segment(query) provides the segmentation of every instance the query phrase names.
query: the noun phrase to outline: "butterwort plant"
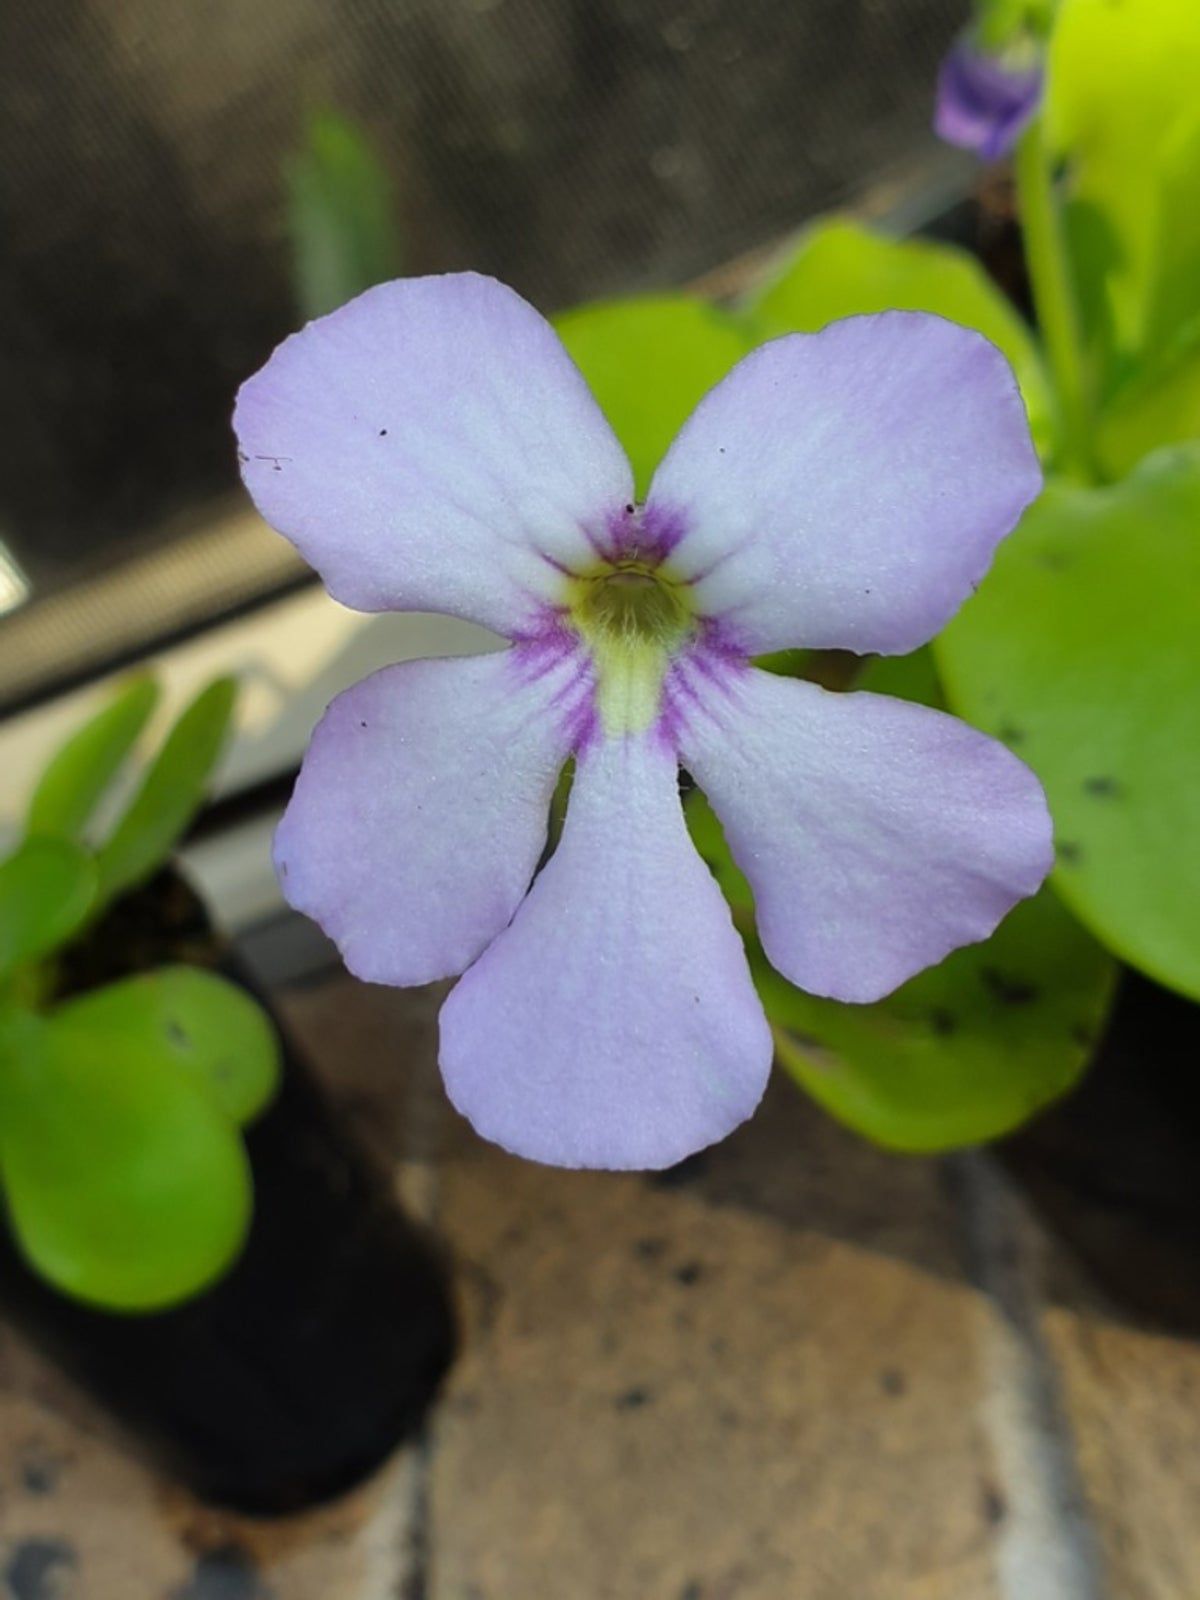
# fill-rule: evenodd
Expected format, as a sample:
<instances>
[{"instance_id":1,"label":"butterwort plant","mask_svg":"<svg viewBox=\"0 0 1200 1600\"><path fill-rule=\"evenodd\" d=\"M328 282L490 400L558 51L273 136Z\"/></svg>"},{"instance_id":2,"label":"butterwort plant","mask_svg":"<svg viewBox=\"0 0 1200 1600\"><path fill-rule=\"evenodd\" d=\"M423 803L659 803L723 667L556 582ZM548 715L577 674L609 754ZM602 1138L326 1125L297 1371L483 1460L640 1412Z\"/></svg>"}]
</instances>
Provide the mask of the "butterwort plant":
<instances>
[{"instance_id":1,"label":"butterwort plant","mask_svg":"<svg viewBox=\"0 0 1200 1600\"><path fill-rule=\"evenodd\" d=\"M33 1270L61 1292L110 1312L158 1311L200 1292L230 1266L243 1244L252 1216L251 1172L240 1133L269 1103L278 1081L280 1046L273 1023L251 995L216 972L170 958L137 971L154 954L110 949L123 927L146 945L148 924L120 906L159 873L200 805L222 747L234 704L235 684L222 678L207 686L185 710L141 770L123 806L108 805L111 787L128 763L159 697L154 680L140 676L124 687L57 750L34 788L18 843L0 862L0 1195L14 1239ZM131 974L102 984L82 975L127 967Z\"/></svg>"},{"instance_id":2,"label":"butterwort plant","mask_svg":"<svg viewBox=\"0 0 1200 1600\"><path fill-rule=\"evenodd\" d=\"M367 981L407 986L463 973L442 1010L440 1060L450 1098L484 1136L536 1161L592 1168L662 1168L725 1136L756 1109L772 1062L772 1040L727 903L690 842L680 803L680 764L704 788L754 893L760 942L776 969L811 993L872 1002L957 947L986 938L1018 900L1035 892L1051 866L1051 824L1038 780L1008 749L940 711L870 693L839 694L759 670L753 657L794 645L903 655L934 636L984 577L995 549L1039 492L1041 476L1012 370L988 339L936 316L898 312L856 317L758 348L707 394L668 449L639 504L626 455L552 328L513 291L486 277L462 274L384 283L288 339L240 392L235 417L244 479L260 510L318 570L335 599L364 611L431 609L483 623L509 642L494 654L393 665L339 696L317 728L274 847L285 896L334 937L350 970ZM562 838L542 870L550 797L569 757L576 765Z\"/></svg>"}]
</instances>

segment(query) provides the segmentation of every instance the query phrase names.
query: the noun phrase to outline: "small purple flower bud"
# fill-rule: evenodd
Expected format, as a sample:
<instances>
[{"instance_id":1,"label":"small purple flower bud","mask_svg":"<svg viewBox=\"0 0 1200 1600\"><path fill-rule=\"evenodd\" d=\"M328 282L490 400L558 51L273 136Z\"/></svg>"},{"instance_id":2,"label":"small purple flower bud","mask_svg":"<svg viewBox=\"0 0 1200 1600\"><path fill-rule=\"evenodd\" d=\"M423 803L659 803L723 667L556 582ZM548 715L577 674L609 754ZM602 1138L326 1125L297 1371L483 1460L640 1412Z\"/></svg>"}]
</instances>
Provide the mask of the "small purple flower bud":
<instances>
[{"instance_id":1,"label":"small purple flower bud","mask_svg":"<svg viewBox=\"0 0 1200 1600\"><path fill-rule=\"evenodd\" d=\"M950 144L972 151L986 161L995 161L1007 154L1039 107L1043 84L1042 63L1032 55L995 54L984 51L968 36L961 36L944 59L939 73L935 125L938 136Z\"/></svg>"}]
</instances>

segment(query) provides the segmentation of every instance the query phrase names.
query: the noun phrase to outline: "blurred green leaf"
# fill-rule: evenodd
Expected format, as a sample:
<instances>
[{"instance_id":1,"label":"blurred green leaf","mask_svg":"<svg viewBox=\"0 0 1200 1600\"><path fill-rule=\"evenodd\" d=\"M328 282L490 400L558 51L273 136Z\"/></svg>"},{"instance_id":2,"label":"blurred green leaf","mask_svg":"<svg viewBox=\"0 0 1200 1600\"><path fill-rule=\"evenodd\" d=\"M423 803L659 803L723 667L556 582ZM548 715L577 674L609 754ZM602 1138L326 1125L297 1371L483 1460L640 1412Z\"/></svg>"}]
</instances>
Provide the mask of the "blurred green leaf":
<instances>
[{"instance_id":1,"label":"blurred green leaf","mask_svg":"<svg viewBox=\"0 0 1200 1600\"><path fill-rule=\"evenodd\" d=\"M1111 480L1125 476L1148 455L1160 447L1200 438L1200 318L1182 331L1175 345L1165 349L1140 368L1114 393L1099 419L1097 430L1097 454L1103 470Z\"/></svg>"},{"instance_id":2,"label":"blurred green leaf","mask_svg":"<svg viewBox=\"0 0 1200 1600\"><path fill-rule=\"evenodd\" d=\"M1130 479L1105 490L1052 485L1003 546L985 583L934 644L950 703L971 721L1011 742L1045 783L1058 834L1057 888L1073 910L1111 950L1167 985L1200 999L1200 582L1200 447L1182 447L1150 456Z\"/></svg>"},{"instance_id":3,"label":"blurred green leaf","mask_svg":"<svg viewBox=\"0 0 1200 1600\"><path fill-rule=\"evenodd\" d=\"M733 318L702 300L677 296L656 296L593 304L569 311L555 319L556 329L590 386L632 461L639 498L644 495L652 475L678 430L702 397L752 348L748 336Z\"/></svg>"},{"instance_id":4,"label":"blurred green leaf","mask_svg":"<svg viewBox=\"0 0 1200 1600\"><path fill-rule=\"evenodd\" d=\"M226 737L238 689L234 678L221 678L208 685L183 712L150 765L136 794L97 856L100 884L100 900L103 904L148 878L166 859L194 817L203 800Z\"/></svg>"},{"instance_id":5,"label":"blurred green leaf","mask_svg":"<svg viewBox=\"0 0 1200 1600\"><path fill-rule=\"evenodd\" d=\"M126 1040L135 1048L187 1072L209 1088L225 1112L237 1125L246 1125L262 1111L276 1091L280 1067L280 1044L277 1032L263 1008L240 987L212 972L179 965L126 979L59 1007L54 1016L63 1026L92 1027L108 1038Z\"/></svg>"},{"instance_id":6,"label":"blurred green leaf","mask_svg":"<svg viewBox=\"0 0 1200 1600\"><path fill-rule=\"evenodd\" d=\"M755 982L775 1031L779 1059L796 1081L833 1116L882 1145L909 1151L932 1151L981 1142L1009 1131L1076 1083L1086 1065L1111 999L1116 965L1046 889L1016 908L987 943L962 949L874 1005L850 1005L805 994L773 970L751 935L748 945ZM687 816L697 848L713 868L743 930L750 931L753 893L729 855L719 824L701 795L689 796ZM872 658L856 686L938 707L943 699L932 655L926 648L904 658Z\"/></svg>"},{"instance_id":7,"label":"blurred green leaf","mask_svg":"<svg viewBox=\"0 0 1200 1600\"><path fill-rule=\"evenodd\" d=\"M309 320L335 309L369 287L401 275L401 250L393 190L387 171L364 132L349 119L325 109L310 118L303 147L287 169L288 211L296 299L302 316Z\"/></svg>"},{"instance_id":8,"label":"blurred green leaf","mask_svg":"<svg viewBox=\"0 0 1200 1600\"><path fill-rule=\"evenodd\" d=\"M34 838L25 841L11 856L0 862L0 978L22 964L39 959L65 942L80 926L94 902L98 875L92 858L77 845L62 839Z\"/></svg>"},{"instance_id":9,"label":"blurred green leaf","mask_svg":"<svg viewBox=\"0 0 1200 1600\"><path fill-rule=\"evenodd\" d=\"M247 1235L252 1203L249 1166L239 1135L207 1083L179 1069L172 1057L89 1016L87 999L50 1021L26 1017L23 1032L8 1030L0 1061L0 1169L14 1233L33 1268L65 1294L115 1311L153 1311L172 1305L203 1289L230 1265Z\"/></svg>"},{"instance_id":10,"label":"blurred green leaf","mask_svg":"<svg viewBox=\"0 0 1200 1600\"><path fill-rule=\"evenodd\" d=\"M1147 347L1160 313L1152 308L1165 291L1159 274L1164 246L1174 255L1169 271L1172 320L1200 311L1200 260L1188 145L1197 117L1197 86L1200 82L1200 9L1195 0L1137 0L1136 4L1099 0L1063 0L1051 41L1046 115L1053 147L1069 157L1073 195L1104 218L1115 246L1107 280L1117 345L1130 353ZM1172 246L1169 235L1177 229L1181 235Z\"/></svg>"},{"instance_id":11,"label":"blurred green leaf","mask_svg":"<svg viewBox=\"0 0 1200 1600\"><path fill-rule=\"evenodd\" d=\"M154 679L144 676L131 679L98 714L73 733L51 759L34 790L28 813L29 835L53 835L80 840L94 809L122 766L145 726L160 696Z\"/></svg>"},{"instance_id":12,"label":"blurred green leaf","mask_svg":"<svg viewBox=\"0 0 1200 1600\"><path fill-rule=\"evenodd\" d=\"M1052 405L1045 368L1032 332L973 256L950 245L922 239L895 240L873 233L850 221L836 218L818 223L803 235L791 259L746 308L761 337L816 330L841 317L892 309L932 312L981 332L1006 355L1018 377L1036 441L1044 451L1050 448Z\"/></svg>"}]
</instances>

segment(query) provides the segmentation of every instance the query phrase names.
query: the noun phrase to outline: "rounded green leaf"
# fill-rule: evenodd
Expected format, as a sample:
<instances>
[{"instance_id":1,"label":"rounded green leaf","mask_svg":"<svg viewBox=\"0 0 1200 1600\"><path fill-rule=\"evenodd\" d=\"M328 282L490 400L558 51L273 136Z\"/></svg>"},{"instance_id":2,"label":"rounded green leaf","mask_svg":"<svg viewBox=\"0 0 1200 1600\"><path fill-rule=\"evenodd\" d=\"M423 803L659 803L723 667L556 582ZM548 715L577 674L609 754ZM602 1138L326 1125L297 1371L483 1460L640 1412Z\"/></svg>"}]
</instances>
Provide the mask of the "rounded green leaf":
<instances>
[{"instance_id":1,"label":"rounded green leaf","mask_svg":"<svg viewBox=\"0 0 1200 1600\"><path fill-rule=\"evenodd\" d=\"M41 958L65 942L79 927L93 903L97 886L96 868L91 857L78 846L64 839L30 838L0 864L0 977L25 963Z\"/></svg>"},{"instance_id":2,"label":"rounded green leaf","mask_svg":"<svg viewBox=\"0 0 1200 1600\"><path fill-rule=\"evenodd\" d=\"M236 680L224 677L209 684L181 714L146 773L132 801L97 854L101 902L108 903L119 894L145 880L164 863L200 807L227 734L237 692Z\"/></svg>"},{"instance_id":3,"label":"rounded green leaf","mask_svg":"<svg viewBox=\"0 0 1200 1600\"><path fill-rule=\"evenodd\" d=\"M135 744L159 698L158 686L151 677L138 677L129 682L99 713L72 734L47 765L35 789L29 807L27 828L30 835L49 835L80 839L93 811Z\"/></svg>"},{"instance_id":4,"label":"rounded green leaf","mask_svg":"<svg viewBox=\"0 0 1200 1600\"><path fill-rule=\"evenodd\" d=\"M1009 1132L1074 1085L1086 1067L1111 999L1116 970L1114 963L1046 887L1036 897L1017 906L987 943L962 949L878 1003L855 1006L809 996L785 982L756 951L751 964L768 1016L775 1028L779 1060L802 1087L832 1115L882 1145L912 1152L930 1152L979 1143Z\"/></svg>"},{"instance_id":5,"label":"rounded green leaf","mask_svg":"<svg viewBox=\"0 0 1200 1600\"><path fill-rule=\"evenodd\" d=\"M62 1292L106 1309L133 1312L160 1310L198 1293L230 1265L244 1241L251 1215L251 1182L247 1158L235 1128L207 1085L179 1070L174 1060L139 1041L89 1025L81 1009L74 1016L38 1023L0 1057L0 1166L13 1230L32 1267Z\"/></svg>"},{"instance_id":6,"label":"rounded green leaf","mask_svg":"<svg viewBox=\"0 0 1200 1600\"><path fill-rule=\"evenodd\" d=\"M679 429L700 400L752 347L738 321L702 300L680 296L655 296L599 303L568 311L555 319L555 327L616 432L632 463L639 495L643 495L656 468Z\"/></svg>"},{"instance_id":7,"label":"rounded green leaf","mask_svg":"<svg viewBox=\"0 0 1200 1600\"><path fill-rule=\"evenodd\" d=\"M950 703L969 720L1004 739L1037 771L1047 790L1058 839L1057 889L1075 912L1111 950L1167 985L1200 999L1200 556L1200 448L1184 447L1154 454L1126 481L1105 490L1052 485L1001 548L989 578L934 645Z\"/></svg>"},{"instance_id":8,"label":"rounded green leaf","mask_svg":"<svg viewBox=\"0 0 1200 1600\"><path fill-rule=\"evenodd\" d=\"M1032 331L971 255L950 245L919 238L896 240L870 231L850 221L836 218L817 224L803 235L791 257L748 305L748 314L761 337L815 331L838 318L893 309L931 312L981 332L1003 352L1015 370L1039 447L1050 447L1052 407L1044 365Z\"/></svg>"},{"instance_id":9,"label":"rounded green leaf","mask_svg":"<svg viewBox=\"0 0 1200 1600\"><path fill-rule=\"evenodd\" d=\"M219 975L197 968L178 965L131 977L60 1006L55 1014L57 1023L121 1039L180 1068L211 1090L227 1115L238 1125L247 1125L267 1106L277 1087L280 1068L280 1040L269 1015L247 992Z\"/></svg>"}]
</instances>

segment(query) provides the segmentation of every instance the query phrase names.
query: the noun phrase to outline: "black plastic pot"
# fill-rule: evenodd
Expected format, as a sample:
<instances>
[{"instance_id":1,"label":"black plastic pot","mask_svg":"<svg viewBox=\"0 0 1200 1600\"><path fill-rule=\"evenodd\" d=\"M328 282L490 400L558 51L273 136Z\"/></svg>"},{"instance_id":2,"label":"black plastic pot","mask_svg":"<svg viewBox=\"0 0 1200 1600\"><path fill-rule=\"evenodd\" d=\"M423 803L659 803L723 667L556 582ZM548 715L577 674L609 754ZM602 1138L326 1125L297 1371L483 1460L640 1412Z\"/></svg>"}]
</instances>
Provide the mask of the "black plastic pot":
<instances>
[{"instance_id":1,"label":"black plastic pot","mask_svg":"<svg viewBox=\"0 0 1200 1600\"><path fill-rule=\"evenodd\" d=\"M455 1330L444 1263L426 1233L403 1214L386 1182L348 1132L285 1032L285 1064L280 1095L246 1136L255 1180L255 1217L246 1249L229 1275L199 1297L169 1312L139 1316L108 1315L64 1298L33 1274L20 1257L6 1227L0 1227L0 1309L135 1432L161 1464L207 1500L256 1514L283 1513L310 1505L352 1487L417 1430L455 1351ZM202 957L253 989L242 970L219 951L196 899L175 879L165 878L120 907L72 962L66 986L76 988L165 961Z\"/></svg>"}]
</instances>

